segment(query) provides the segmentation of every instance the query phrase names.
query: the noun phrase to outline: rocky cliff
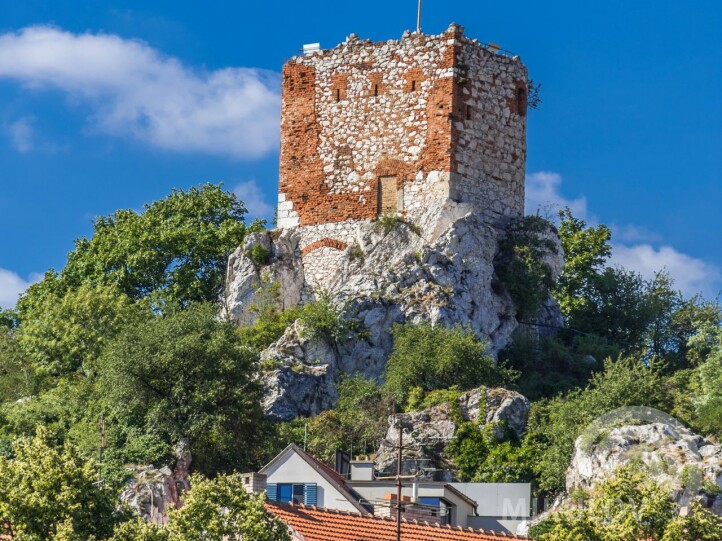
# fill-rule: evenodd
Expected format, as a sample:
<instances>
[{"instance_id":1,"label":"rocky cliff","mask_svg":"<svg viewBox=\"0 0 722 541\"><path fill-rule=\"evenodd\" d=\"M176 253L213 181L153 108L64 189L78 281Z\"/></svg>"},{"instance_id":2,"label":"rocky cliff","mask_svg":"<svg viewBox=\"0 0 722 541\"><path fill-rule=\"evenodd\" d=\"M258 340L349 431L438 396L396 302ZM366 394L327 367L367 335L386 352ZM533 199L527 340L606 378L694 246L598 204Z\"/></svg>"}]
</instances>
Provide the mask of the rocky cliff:
<instances>
[{"instance_id":1,"label":"rocky cliff","mask_svg":"<svg viewBox=\"0 0 722 541\"><path fill-rule=\"evenodd\" d=\"M329 343L304 337L298 323L290 326L279 340L261 354L266 367L274 367L264 375L266 387L265 408L268 414L283 419L312 415L334 406L336 398L335 384L342 373L361 374L368 378L381 378L392 346L391 328L395 323L422 322L448 326L461 325L473 330L487 342L494 354L506 345L517 326L516 308L504 286L497 278L494 265L504 230L489 226L462 204L447 203L444 207L431 209L415 226L396 218L390 223L363 221L356 223L353 243L324 260L323 286L345 319L355 321L355 331L345 339ZM252 308L261 290L275 283L279 305L285 309L313 300L319 291L318 268L308 264L300 245L302 235L297 227L254 234L230 257L225 298L225 314L241 324L251 324L255 316ZM555 273L561 268L561 249L547 256ZM254 246L257 253L270 254L266 262L253 261Z\"/></svg>"},{"instance_id":2,"label":"rocky cliff","mask_svg":"<svg viewBox=\"0 0 722 541\"><path fill-rule=\"evenodd\" d=\"M694 500L699 500L718 514L722 514L722 478L722 447L694 433L677 422L669 421L635 425L626 425L612 428L590 442L581 436L576 442L574 455L566 478L567 492L571 494L576 488L588 489L613 476L616 469L633 461L643 464L657 483L669 488L676 503L683 509Z\"/></svg>"},{"instance_id":3,"label":"rocky cliff","mask_svg":"<svg viewBox=\"0 0 722 541\"><path fill-rule=\"evenodd\" d=\"M406 467L421 467L440 471L439 480L452 481L454 465L446 454L446 447L454 437L459 427L459 422L469 421L478 423L480 428L488 424L496 424L505 423L517 437L522 437L526 430L530 401L520 394L501 388L487 388L483 387L462 394L456 404L442 403L419 412L400 414L393 418L389 418L389 428L375 459L377 471L392 471L397 457L396 443L399 437L399 427L403 432L404 454Z\"/></svg>"}]
</instances>

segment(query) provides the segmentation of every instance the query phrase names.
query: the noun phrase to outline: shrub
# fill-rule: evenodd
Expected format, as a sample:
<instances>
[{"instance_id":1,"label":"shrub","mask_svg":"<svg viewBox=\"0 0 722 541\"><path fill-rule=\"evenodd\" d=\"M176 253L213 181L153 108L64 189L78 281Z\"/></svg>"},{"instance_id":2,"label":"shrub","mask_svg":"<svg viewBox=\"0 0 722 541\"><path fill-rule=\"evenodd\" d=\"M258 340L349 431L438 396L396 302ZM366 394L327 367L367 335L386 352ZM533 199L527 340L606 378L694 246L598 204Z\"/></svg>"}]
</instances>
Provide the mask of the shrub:
<instances>
[{"instance_id":1,"label":"shrub","mask_svg":"<svg viewBox=\"0 0 722 541\"><path fill-rule=\"evenodd\" d=\"M270 257L270 251L265 248L259 244L254 244L250 251L250 257L255 264L259 266L263 266L269 263Z\"/></svg>"},{"instance_id":2,"label":"shrub","mask_svg":"<svg viewBox=\"0 0 722 541\"><path fill-rule=\"evenodd\" d=\"M477 338L472 331L457 327L453 328L435 327L425 323L420 325L396 325L393 330L394 347L386 366L384 390L386 394L397 401L403 408L408 406L409 390L417 385L425 392L449 388L455 385L464 390L483 385L501 385L509 383L515 375L505 368L495 366L494 359L488 354L486 344Z\"/></svg>"}]
</instances>

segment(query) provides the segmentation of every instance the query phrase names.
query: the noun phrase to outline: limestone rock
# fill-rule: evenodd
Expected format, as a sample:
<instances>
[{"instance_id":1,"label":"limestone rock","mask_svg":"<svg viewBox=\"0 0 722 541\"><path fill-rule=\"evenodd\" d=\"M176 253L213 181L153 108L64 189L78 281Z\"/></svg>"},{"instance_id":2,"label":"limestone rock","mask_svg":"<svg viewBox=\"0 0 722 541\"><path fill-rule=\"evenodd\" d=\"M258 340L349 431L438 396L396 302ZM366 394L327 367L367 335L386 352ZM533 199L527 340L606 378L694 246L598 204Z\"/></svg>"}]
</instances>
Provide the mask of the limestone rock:
<instances>
[{"instance_id":1,"label":"limestone rock","mask_svg":"<svg viewBox=\"0 0 722 541\"><path fill-rule=\"evenodd\" d=\"M162 525L166 524L168 520L168 512L172 509L177 509L182 506L181 495L190 489L189 472L192 459L188 440L183 439L175 449L175 462L173 468L166 466L158 468L151 465L128 466L130 476L126 487L121 493L120 499L147 522Z\"/></svg>"},{"instance_id":2,"label":"limestone rock","mask_svg":"<svg viewBox=\"0 0 722 541\"><path fill-rule=\"evenodd\" d=\"M279 303L285 308L312 301L320 290L328 292L344 318L356 322L357 332L334 344L311 343L292 329L261 355L265 364L266 412L282 419L311 415L333 406L336 399L335 385L342 373L361 374L367 378L381 380L392 345L391 331L394 324L428 322L435 325L468 327L488 342L491 353L495 354L507 344L517 326L516 309L508 293L496 278L494 264L504 230L490 226L465 203L448 203L430 207L414 226L398 218L386 232L379 222L365 221L326 225L336 238L346 238L345 249L323 246L306 255L301 248L322 241L295 228L253 235L230 257L224 314L241 324L249 324L254 320L253 305L260 286L271 283L278 284ZM259 244L272 255L268 264L260 267L248 256L254 244ZM544 310L558 313L558 307L550 303ZM561 256L550 253L550 260Z\"/></svg>"},{"instance_id":3,"label":"limestone rock","mask_svg":"<svg viewBox=\"0 0 722 541\"><path fill-rule=\"evenodd\" d=\"M677 504L681 507L688 506L694 498L701 500L703 504L716 510L722 510L722 499L706 493L703 483L714 484L722 489L722 446L716 445L679 424L668 424L661 421L647 424L620 426L609 431L601 437L589 443L583 438L577 439L574 455L566 479L567 492L571 493L576 488L588 489L613 476L615 470L633 460L639 460L647 466L655 482L669 487Z\"/></svg>"},{"instance_id":4,"label":"limestone rock","mask_svg":"<svg viewBox=\"0 0 722 541\"><path fill-rule=\"evenodd\" d=\"M405 453L405 462L404 467L408 471L415 467L419 467L442 470L437 480L453 481L453 464L445 453L446 447L455 435L458 428L458 410L464 421L480 422L482 427L490 423L506 422L511 430L520 437L525 433L530 405L529 400L519 393L500 388L489 388L483 387L463 394L458 401L457 408L448 403L443 403L423 411L396 415L402 428ZM398 430L393 418L389 418L389 428L377 455L376 464L379 471L391 470L394 466L396 458L395 446L399 438Z\"/></svg>"}]
</instances>

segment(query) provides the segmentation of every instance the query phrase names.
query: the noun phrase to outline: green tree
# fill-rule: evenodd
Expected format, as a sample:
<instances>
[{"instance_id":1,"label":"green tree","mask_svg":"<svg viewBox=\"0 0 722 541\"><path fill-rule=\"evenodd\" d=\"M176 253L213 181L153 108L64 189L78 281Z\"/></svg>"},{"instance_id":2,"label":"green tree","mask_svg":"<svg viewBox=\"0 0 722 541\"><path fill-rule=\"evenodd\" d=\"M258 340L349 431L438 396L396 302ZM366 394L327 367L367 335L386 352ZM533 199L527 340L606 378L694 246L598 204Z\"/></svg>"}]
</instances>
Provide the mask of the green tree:
<instances>
[{"instance_id":1,"label":"green tree","mask_svg":"<svg viewBox=\"0 0 722 541\"><path fill-rule=\"evenodd\" d=\"M92 286L83 284L76 289L68 290L62 297L52 293L42 298L26 312L23 323L17 331L18 343L33 361L36 369L43 375L60 376L80 370L86 375L92 374L97 359L103 349L123 327L132 323L140 325L142 320L150 315L149 307L134 302L127 296L119 292L117 286Z\"/></svg>"},{"instance_id":2,"label":"green tree","mask_svg":"<svg viewBox=\"0 0 722 541\"><path fill-rule=\"evenodd\" d=\"M384 392L403 407L407 407L410 388L418 387L425 392L457 386L464 390L484 385L494 386L508 384L513 378L513 374L505 368L495 366L494 360L488 352L486 344L479 340L472 331L461 328L445 328L424 323L419 325L396 325L393 330L394 346L387 363L385 374Z\"/></svg>"},{"instance_id":3,"label":"green tree","mask_svg":"<svg viewBox=\"0 0 722 541\"><path fill-rule=\"evenodd\" d=\"M151 523L147 523L142 519L137 517L134 519L128 520L117 525L110 540L113 541L169 541L169 532L164 528Z\"/></svg>"},{"instance_id":4,"label":"green tree","mask_svg":"<svg viewBox=\"0 0 722 541\"><path fill-rule=\"evenodd\" d=\"M2 401L13 401L31 396L35 392L36 386L36 379L31 361L21 350L13 332L0 327L0 395Z\"/></svg>"},{"instance_id":5,"label":"green tree","mask_svg":"<svg viewBox=\"0 0 722 541\"><path fill-rule=\"evenodd\" d=\"M550 290L554 284L551 266L544 260L547 255L557 253L557 246L551 235L555 233L553 224L546 220L537 216L528 216L511 224L507 229L507 233L500 243L500 250L495 262L495 270L507 288L518 310L518 318L523 320L535 317L544 301L548 298Z\"/></svg>"},{"instance_id":6,"label":"green tree","mask_svg":"<svg viewBox=\"0 0 722 541\"><path fill-rule=\"evenodd\" d=\"M577 310L584 308L588 301L590 288L611 254L611 247L609 243L611 236L611 231L604 225L593 227L589 226L582 220L573 216L569 207L559 212L559 225L558 230L562 245L565 261L564 268L555 288L554 295L564 313L567 317Z\"/></svg>"},{"instance_id":7,"label":"green tree","mask_svg":"<svg viewBox=\"0 0 722 541\"><path fill-rule=\"evenodd\" d=\"M42 281L30 287L17 304L21 321L34 305L50 294L61 295L83 284L117 286L120 292L134 299L151 296L158 297L168 302L184 304L201 301L216 302L221 292L228 255L241 243L247 231L244 219L246 209L234 194L223 190L220 185L207 184L187 191L175 190L165 198L146 205L141 213L131 210L120 210L109 216L95 219L93 237L76 239L74 250L70 252L64 269L59 273L50 270ZM253 228L263 227L258 222Z\"/></svg>"},{"instance_id":8,"label":"green tree","mask_svg":"<svg viewBox=\"0 0 722 541\"><path fill-rule=\"evenodd\" d=\"M225 541L229 539L242 539L246 541L291 541L287 526L267 511L264 505L266 499L262 496L248 496L239 475L220 475L211 481L195 474L191 480L191 489L184 499L184 506L179 510L171 510L168 527L170 541Z\"/></svg>"},{"instance_id":9,"label":"green tree","mask_svg":"<svg viewBox=\"0 0 722 541\"><path fill-rule=\"evenodd\" d=\"M34 438L20 438L14 442L12 458L0 458L0 515L9 522L13 537L25 541L35 541L61 539L72 540L104 539L111 534L115 522L121 518L115 510L114 495L97 485L97 468L92 462L83 460L72 445L59 449L52 444L49 432L40 428Z\"/></svg>"},{"instance_id":10,"label":"green tree","mask_svg":"<svg viewBox=\"0 0 722 541\"><path fill-rule=\"evenodd\" d=\"M136 428L141 434L154 436L167 445L168 452L181 438L189 438L195 466L206 473L248 468L255 462L256 446L251 443L259 440L264 423L260 402L260 385L256 379L257 355L239 342L237 331L232 323L218 320L215 307L209 304L200 304L154 317L142 326L127 326L104 351L98 362L100 388L108 413L123 426Z\"/></svg>"}]
</instances>

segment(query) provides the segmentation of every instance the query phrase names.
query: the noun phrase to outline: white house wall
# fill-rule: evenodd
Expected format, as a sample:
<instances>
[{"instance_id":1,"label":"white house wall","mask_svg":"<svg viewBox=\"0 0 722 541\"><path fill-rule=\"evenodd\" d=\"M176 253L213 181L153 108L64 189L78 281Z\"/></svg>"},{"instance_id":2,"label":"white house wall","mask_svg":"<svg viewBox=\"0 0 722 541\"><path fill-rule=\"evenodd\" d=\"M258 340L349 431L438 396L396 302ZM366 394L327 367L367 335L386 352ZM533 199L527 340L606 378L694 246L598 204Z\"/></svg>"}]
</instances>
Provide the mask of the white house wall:
<instances>
[{"instance_id":1,"label":"white house wall","mask_svg":"<svg viewBox=\"0 0 722 541\"><path fill-rule=\"evenodd\" d=\"M322 476L319 471L312 467L301 457L295 453L289 453L266 471L267 479L267 484L279 484L290 483L294 484L317 483L317 506L353 512L358 512L357 508L349 502L345 496Z\"/></svg>"}]
</instances>

